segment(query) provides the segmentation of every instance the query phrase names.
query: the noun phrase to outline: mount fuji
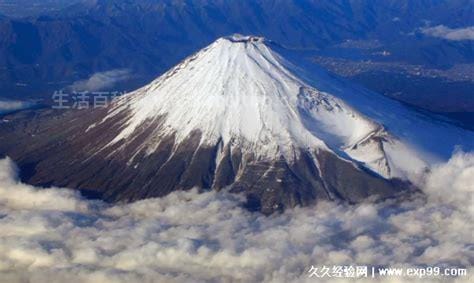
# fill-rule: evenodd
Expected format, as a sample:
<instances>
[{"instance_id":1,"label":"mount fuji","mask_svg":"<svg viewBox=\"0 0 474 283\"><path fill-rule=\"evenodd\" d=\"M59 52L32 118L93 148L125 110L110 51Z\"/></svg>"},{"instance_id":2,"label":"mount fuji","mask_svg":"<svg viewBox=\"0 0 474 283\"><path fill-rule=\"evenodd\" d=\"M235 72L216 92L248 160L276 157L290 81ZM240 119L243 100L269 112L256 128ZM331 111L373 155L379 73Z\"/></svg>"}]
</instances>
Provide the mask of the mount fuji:
<instances>
[{"instance_id":1,"label":"mount fuji","mask_svg":"<svg viewBox=\"0 0 474 283\"><path fill-rule=\"evenodd\" d=\"M14 121L0 124L0 152L13 158L23 170L25 181L37 185L54 185L80 189L83 193L111 201L128 201L163 196L173 191L198 187L202 189L228 190L245 194L249 208L268 213L297 205L307 205L321 199L354 202L391 197L414 189L411 183L437 163L447 160L457 147L466 150L474 150L474 133L457 127L428 113L419 112L397 102L343 81L274 42L259 37L235 35L219 39L185 60L149 84L117 99L107 108L64 112L44 111L32 117L19 113Z\"/></svg>"}]
</instances>

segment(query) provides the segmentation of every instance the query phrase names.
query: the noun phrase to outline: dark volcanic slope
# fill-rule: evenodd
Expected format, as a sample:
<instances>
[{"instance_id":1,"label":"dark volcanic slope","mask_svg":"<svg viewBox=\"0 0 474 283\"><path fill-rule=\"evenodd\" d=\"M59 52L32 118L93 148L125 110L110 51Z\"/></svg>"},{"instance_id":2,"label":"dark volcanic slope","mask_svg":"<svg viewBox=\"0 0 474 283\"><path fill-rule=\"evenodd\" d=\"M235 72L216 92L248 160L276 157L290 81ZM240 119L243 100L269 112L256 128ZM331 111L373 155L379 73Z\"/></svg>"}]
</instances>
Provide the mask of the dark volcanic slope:
<instances>
[{"instance_id":1,"label":"dark volcanic slope","mask_svg":"<svg viewBox=\"0 0 474 283\"><path fill-rule=\"evenodd\" d=\"M37 112L24 112L4 118L15 121L0 123L0 153L8 155L17 162L23 174L23 180L33 185L67 187L79 189L88 196L99 197L108 201L131 201L146 198L163 196L173 191L197 187L219 190L228 186L234 192L241 192L248 196L250 208L268 213L297 205L308 205L318 200L343 200L351 202L360 202L372 195L376 197L387 197L396 195L406 186L397 181L388 181L363 169L359 169L323 150L315 151L319 165L319 170L307 152L295 163L287 163L283 157L270 162L259 160L250 155L244 155L237 149L231 149L219 143L211 147L199 147L200 135L197 131L178 147L175 153L171 156L174 141L171 137L152 154L142 158L139 170L126 164L130 157L124 154L127 149L114 154L114 146L93 155L96 145L110 142L115 137L107 134L113 132L119 121L109 120L98 126L87 131L87 126L103 118L107 112L103 109L63 112L45 110ZM145 136L138 136L126 146L133 147L142 140ZM216 155L219 150L223 155L220 163L216 164ZM146 135L150 132L144 131L141 135Z\"/></svg>"}]
</instances>

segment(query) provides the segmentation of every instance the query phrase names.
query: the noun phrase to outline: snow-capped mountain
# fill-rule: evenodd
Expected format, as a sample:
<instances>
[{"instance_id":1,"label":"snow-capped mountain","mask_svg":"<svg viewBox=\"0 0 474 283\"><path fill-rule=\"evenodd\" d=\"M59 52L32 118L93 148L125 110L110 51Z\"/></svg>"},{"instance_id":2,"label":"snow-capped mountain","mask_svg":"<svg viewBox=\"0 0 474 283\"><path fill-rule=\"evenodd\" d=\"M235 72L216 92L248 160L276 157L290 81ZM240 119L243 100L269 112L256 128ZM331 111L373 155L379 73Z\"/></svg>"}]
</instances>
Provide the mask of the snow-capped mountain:
<instances>
[{"instance_id":1,"label":"snow-capped mountain","mask_svg":"<svg viewBox=\"0 0 474 283\"><path fill-rule=\"evenodd\" d=\"M397 128L407 131L416 127L411 135L417 135L428 130L427 135L436 134L446 135L449 128L438 124L435 129L417 128L424 123L418 115L407 111L392 101L371 97L374 101L367 101L365 108L370 107L373 113L362 113L335 94L322 91L300 78L292 71L299 68L268 47L263 38L235 35L231 37L222 38L186 60L150 84L128 95L115 105L105 120L121 114L127 117L119 133L107 146L123 141L120 146L124 149L132 140L132 136L149 129L141 126L145 123L155 124L153 131L135 150L134 155L144 150L148 155L155 151L163 137L174 135L178 145L197 130L202 134L200 142L204 147L220 142L241 148L261 159L273 159L280 156L291 162L299 157L301 149L321 149L335 152L342 158L358 161L382 176L405 178L407 174L420 172L436 161L436 156L430 156L417 151L419 145L411 143L410 136L407 140L398 138L399 130L391 135L384 127ZM450 148L448 154L452 151L455 144L461 145L465 143L455 135L448 135L455 140L441 146ZM328 83L328 79L318 77L318 72L304 75L312 81L323 81ZM346 95L363 96L355 91L347 91ZM132 155L129 164L140 163ZM402 118L415 125L404 125ZM384 115L391 115L393 119L384 119ZM394 105L387 110L389 101Z\"/></svg>"},{"instance_id":2,"label":"snow-capped mountain","mask_svg":"<svg viewBox=\"0 0 474 283\"><path fill-rule=\"evenodd\" d=\"M458 144L468 150L473 149L474 134L414 111L396 102L341 81L312 65L308 65L283 47L259 37L234 35L220 39L185 60L149 84L116 100L109 108L64 114L60 119L49 113L26 126L2 127L2 150L29 168L28 181L37 184L53 184L78 188L111 200L131 200L164 195L172 191L196 186L206 189L225 189L245 193L252 207L267 213L288 206L311 203L317 199L340 199L352 202L362 201L370 196L387 197L395 195L409 186L406 182L427 170L435 163L447 159ZM28 143L18 147L19 134L35 132Z\"/></svg>"}]
</instances>

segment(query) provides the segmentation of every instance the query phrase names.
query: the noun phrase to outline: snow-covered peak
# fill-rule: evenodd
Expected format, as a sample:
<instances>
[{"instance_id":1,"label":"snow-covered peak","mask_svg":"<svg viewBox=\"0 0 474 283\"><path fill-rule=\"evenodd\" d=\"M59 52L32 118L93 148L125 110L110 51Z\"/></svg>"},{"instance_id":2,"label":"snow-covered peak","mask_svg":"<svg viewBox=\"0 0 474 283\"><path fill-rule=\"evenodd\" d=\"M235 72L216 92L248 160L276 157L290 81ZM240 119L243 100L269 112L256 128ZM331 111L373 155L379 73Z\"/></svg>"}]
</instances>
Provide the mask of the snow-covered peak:
<instances>
[{"instance_id":1,"label":"snow-covered peak","mask_svg":"<svg viewBox=\"0 0 474 283\"><path fill-rule=\"evenodd\" d=\"M109 145L121 142L125 144L145 128L153 133L137 147L137 151L145 150L148 154L153 153L165 136L173 136L178 144L197 132L201 133L201 145L214 145L219 142L241 148L245 152L263 159L285 158L289 162L299 157L300 149L313 151L320 149L334 152L341 158L360 163L385 177L402 176L408 171L421 171L427 166L426 161L413 150L411 145L403 143L386 131L385 126L380 120L370 118L352 107L339 97L316 88L296 75L298 67L271 49L262 37L234 35L221 38L183 61L148 85L123 97L114 104L106 119L119 115L125 116L121 131ZM405 169L400 163L409 162L411 168ZM317 76L309 78L318 80Z\"/></svg>"},{"instance_id":2,"label":"snow-covered peak","mask_svg":"<svg viewBox=\"0 0 474 283\"><path fill-rule=\"evenodd\" d=\"M164 125L158 132L176 133L178 140L183 140L197 129L203 133L203 142L212 143L221 138L226 142L230 141L245 144L250 148L258 148L257 153L267 157L282 154L289 158L294 158L294 147L326 147L325 143L305 124L314 118L307 116L319 111L320 115L315 116L322 131L329 136L332 128L340 132L330 137L337 143L344 145L354 142L366 136L379 127L362 117L342 102L310 87L289 72L282 63L285 60L266 46L261 38L236 35L219 39L208 47L190 57L145 87L129 95L127 104L120 106L128 108L131 112L127 125L115 141L125 139L147 120L152 120L164 117Z\"/></svg>"},{"instance_id":3,"label":"snow-covered peak","mask_svg":"<svg viewBox=\"0 0 474 283\"><path fill-rule=\"evenodd\" d=\"M248 42L259 43L263 43L265 42L265 38L264 37L254 36L247 35L249 36L247 36L239 34L233 34L233 35L225 37L220 38L218 41L219 42L222 40L228 40L232 42Z\"/></svg>"}]
</instances>

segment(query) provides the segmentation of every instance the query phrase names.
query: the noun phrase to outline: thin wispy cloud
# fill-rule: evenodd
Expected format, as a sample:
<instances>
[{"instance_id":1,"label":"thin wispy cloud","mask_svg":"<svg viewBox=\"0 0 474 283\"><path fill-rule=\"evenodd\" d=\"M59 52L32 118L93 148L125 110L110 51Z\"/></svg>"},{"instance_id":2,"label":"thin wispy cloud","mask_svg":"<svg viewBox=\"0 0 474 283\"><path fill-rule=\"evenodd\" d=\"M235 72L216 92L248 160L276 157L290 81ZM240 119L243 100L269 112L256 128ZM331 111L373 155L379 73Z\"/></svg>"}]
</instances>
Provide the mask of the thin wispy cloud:
<instances>
[{"instance_id":1,"label":"thin wispy cloud","mask_svg":"<svg viewBox=\"0 0 474 283\"><path fill-rule=\"evenodd\" d=\"M118 83L124 81L128 79L132 76L131 71L127 69L116 69L103 72L99 72L92 75L87 79L78 81L72 84L70 87L73 91L97 91L106 90L114 86Z\"/></svg>"},{"instance_id":2,"label":"thin wispy cloud","mask_svg":"<svg viewBox=\"0 0 474 283\"><path fill-rule=\"evenodd\" d=\"M437 25L439 26L421 28L421 32L426 35L434 37L442 38L448 40L455 41L470 40L474 40L474 26L467 27L461 28L450 28L446 26L442 25Z\"/></svg>"},{"instance_id":3,"label":"thin wispy cloud","mask_svg":"<svg viewBox=\"0 0 474 283\"><path fill-rule=\"evenodd\" d=\"M33 104L34 103L26 101L10 100L4 100L0 99L0 114L8 113L11 112L31 107Z\"/></svg>"},{"instance_id":4,"label":"thin wispy cloud","mask_svg":"<svg viewBox=\"0 0 474 283\"><path fill-rule=\"evenodd\" d=\"M308 277L307 272L311 265L373 265L406 266L423 265L471 268L474 262L472 230L474 230L472 201L474 177L474 154L457 153L449 162L433 169L420 184L425 194L400 203L389 201L378 204L363 204L351 206L323 202L314 207L290 209L283 213L267 217L241 208L242 197L221 191L198 194L195 190L173 193L163 198L145 200L129 204L112 206L99 201L84 200L74 191L56 188L38 189L18 181L18 171L10 159L0 160L0 277L7 282L273 282L325 282ZM387 278L376 282L431 282L414 278ZM459 277L457 282L471 282L472 277Z\"/></svg>"}]
</instances>

